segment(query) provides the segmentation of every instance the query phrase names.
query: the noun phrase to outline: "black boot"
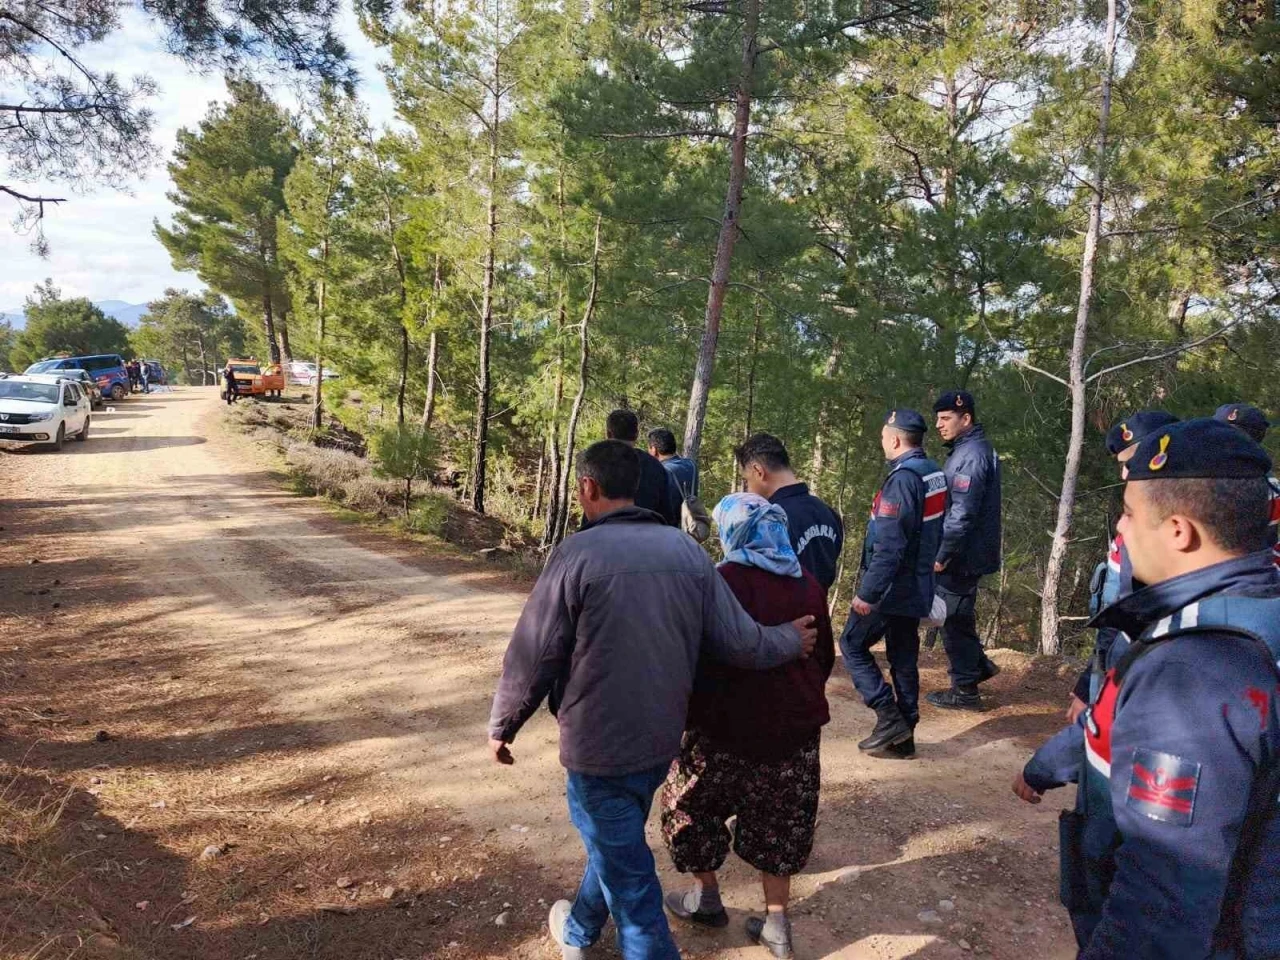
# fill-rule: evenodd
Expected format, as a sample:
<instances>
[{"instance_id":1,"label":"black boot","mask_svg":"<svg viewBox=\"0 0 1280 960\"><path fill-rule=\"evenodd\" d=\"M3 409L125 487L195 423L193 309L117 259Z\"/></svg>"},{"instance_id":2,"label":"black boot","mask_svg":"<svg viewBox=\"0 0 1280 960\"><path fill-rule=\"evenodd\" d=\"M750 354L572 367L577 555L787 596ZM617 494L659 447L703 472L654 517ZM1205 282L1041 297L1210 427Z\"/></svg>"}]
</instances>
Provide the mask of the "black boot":
<instances>
[{"instance_id":1,"label":"black boot","mask_svg":"<svg viewBox=\"0 0 1280 960\"><path fill-rule=\"evenodd\" d=\"M976 686L964 687L954 686L947 690L934 692L927 695L926 700L935 706L954 710L982 711L983 707L981 698Z\"/></svg>"},{"instance_id":2,"label":"black boot","mask_svg":"<svg viewBox=\"0 0 1280 960\"><path fill-rule=\"evenodd\" d=\"M984 655L978 683L983 683L997 676L1001 671L1000 665Z\"/></svg>"},{"instance_id":3,"label":"black boot","mask_svg":"<svg viewBox=\"0 0 1280 960\"><path fill-rule=\"evenodd\" d=\"M915 750L914 735L899 743L888 746L882 752L885 756L897 759L910 759L915 757Z\"/></svg>"},{"instance_id":4,"label":"black boot","mask_svg":"<svg viewBox=\"0 0 1280 960\"><path fill-rule=\"evenodd\" d=\"M902 715L895 702L890 702L876 709L878 720L870 735L858 744L859 749L867 752L879 750L904 741L912 737L912 727Z\"/></svg>"}]
</instances>

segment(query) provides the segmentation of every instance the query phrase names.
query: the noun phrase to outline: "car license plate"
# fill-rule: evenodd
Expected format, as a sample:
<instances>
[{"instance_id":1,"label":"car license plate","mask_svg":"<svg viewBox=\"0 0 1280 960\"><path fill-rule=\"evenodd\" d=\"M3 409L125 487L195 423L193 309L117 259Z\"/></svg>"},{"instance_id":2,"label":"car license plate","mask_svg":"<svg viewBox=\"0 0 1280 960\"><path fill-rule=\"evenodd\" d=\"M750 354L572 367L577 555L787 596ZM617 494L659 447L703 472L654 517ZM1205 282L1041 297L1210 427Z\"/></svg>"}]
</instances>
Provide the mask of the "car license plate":
<instances>
[{"instance_id":1,"label":"car license plate","mask_svg":"<svg viewBox=\"0 0 1280 960\"><path fill-rule=\"evenodd\" d=\"M6 425L0 425L0 434L15 434L19 432L18 428L16 426Z\"/></svg>"}]
</instances>

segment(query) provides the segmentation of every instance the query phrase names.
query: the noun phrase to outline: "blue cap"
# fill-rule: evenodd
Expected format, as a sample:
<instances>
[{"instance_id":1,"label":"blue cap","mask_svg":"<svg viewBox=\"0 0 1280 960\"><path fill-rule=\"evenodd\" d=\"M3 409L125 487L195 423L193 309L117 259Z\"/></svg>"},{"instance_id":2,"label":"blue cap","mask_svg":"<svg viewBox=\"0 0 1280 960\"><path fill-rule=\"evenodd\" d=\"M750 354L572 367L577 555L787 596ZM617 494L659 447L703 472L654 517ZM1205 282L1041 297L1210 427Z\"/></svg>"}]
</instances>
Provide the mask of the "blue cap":
<instances>
[{"instance_id":1,"label":"blue cap","mask_svg":"<svg viewBox=\"0 0 1280 960\"><path fill-rule=\"evenodd\" d=\"M1176 423L1151 433L1142 441L1128 465L1128 480L1185 479L1199 478L1214 479L1234 479L1265 478L1271 470L1271 461L1264 449L1241 430L1234 429L1219 419L1198 418Z\"/></svg>"},{"instance_id":2,"label":"blue cap","mask_svg":"<svg viewBox=\"0 0 1280 960\"><path fill-rule=\"evenodd\" d=\"M1176 422L1178 418L1164 411L1156 410L1148 410L1135 413L1114 425L1106 435L1106 447L1114 457L1130 446L1141 441L1152 432Z\"/></svg>"},{"instance_id":3,"label":"blue cap","mask_svg":"<svg viewBox=\"0 0 1280 960\"><path fill-rule=\"evenodd\" d=\"M927 426L922 414L910 408L897 408L889 412L884 422L886 426L891 426L906 432L924 434L927 430Z\"/></svg>"},{"instance_id":4,"label":"blue cap","mask_svg":"<svg viewBox=\"0 0 1280 960\"><path fill-rule=\"evenodd\" d=\"M1262 442L1270 426L1269 420L1259 408L1251 405L1239 403L1229 403L1221 406L1215 411L1214 419L1226 423L1243 431L1258 443Z\"/></svg>"},{"instance_id":5,"label":"blue cap","mask_svg":"<svg viewBox=\"0 0 1280 960\"><path fill-rule=\"evenodd\" d=\"M968 413L976 417L976 408L973 396L969 392L962 390L958 391L949 391L942 394L933 405L933 412L954 411L960 413Z\"/></svg>"}]
</instances>

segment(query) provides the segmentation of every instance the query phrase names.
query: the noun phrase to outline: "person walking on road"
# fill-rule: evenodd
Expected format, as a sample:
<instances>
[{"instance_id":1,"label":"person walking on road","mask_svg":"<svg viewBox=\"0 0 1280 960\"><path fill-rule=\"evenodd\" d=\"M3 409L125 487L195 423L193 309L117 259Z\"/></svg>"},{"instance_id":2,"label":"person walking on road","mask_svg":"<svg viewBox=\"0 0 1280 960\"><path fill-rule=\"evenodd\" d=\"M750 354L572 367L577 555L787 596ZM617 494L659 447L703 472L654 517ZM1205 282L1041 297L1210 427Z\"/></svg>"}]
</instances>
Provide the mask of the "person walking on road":
<instances>
[{"instance_id":1,"label":"person walking on road","mask_svg":"<svg viewBox=\"0 0 1280 960\"><path fill-rule=\"evenodd\" d=\"M669 526L681 526L681 503L675 482L657 459L648 453L637 449L641 469L639 486L635 496L635 505L658 513ZM606 439L616 440L635 445L639 436L639 423L636 414L631 410L617 409L609 414L606 421Z\"/></svg>"},{"instance_id":2,"label":"person walking on road","mask_svg":"<svg viewBox=\"0 0 1280 960\"><path fill-rule=\"evenodd\" d=\"M523 610L507 650L489 722L489 748L497 763L514 763L509 744L546 698L560 727L560 761L566 769L569 813L586 849L587 865L574 902L558 901L551 909L548 925L566 960L576 960L599 938L610 915L614 918L620 951L625 960L679 960L663 910L662 892L644 830L652 799L680 748L697 663L704 654L746 669L771 669L812 653L817 637L811 614L782 625L762 627L746 613L700 546L657 514L635 505L642 453L623 441L600 441L583 451L577 462L577 496L588 523L553 551Z\"/></svg>"},{"instance_id":3,"label":"person walking on road","mask_svg":"<svg viewBox=\"0 0 1280 960\"><path fill-rule=\"evenodd\" d=\"M1078 778L1081 802L1060 819L1061 897L1070 914L1082 960L1264 960L1280 956L1280 712L1280 578L1263 543L1269 514L1268 456L1256 442L1225 424L1206 418L1173 424L1144 438L1130 462L1119 529L1129 550L1135 578L1148 585L1105 609L1090 625L1115 628L1134 639L1125 653L1108 668L1102 690L1079 719L1042 747L1014 780L1013 791L1023 801L1038 804L1044 791Z\"/></svg>"},{"instance_id":4,"label":"person walking on road","mask_svg":"<svg viewBox=\"0 0 1280 960\"><path fill-rule=\"evenodd\" d=\"M793 471L787 450L778 438L766 433L756 433L734 450L735 459L747 491L761 496L782 507L787 516L792 546L803 568L814 575L828 592L836 579L839 556L843 546L844 532L841 517L822 500L811 493L807 484L800 482Z\"/></svg>"},{"instance_id":5,"label":"person walking on road","mask_svg":"<svg viewBox=\"0 0 1280 960\"><path fill-rule=\"evenodd\" d=\"M661 794L663 839L678 871L695 875L692 890L668 893L665 904L672 916L699 926L724 927L729 918L721 902L716 871L723 866L731 845L740 857L761 873L767 913L746 919L747 936L781 958L792 956L792 933L787 911L791 876L803 869L811 852L818 807L821 776L819 753L821 729L830 719L824 688L834 662L834 646L824 590L813 576L802 569L791 546L786 514L781 508L754 494L734 493L721 500L713 514L726 555L718 570L748 613L762 623L784 623L811 614L817 624L818 640L814 656L766 671L746 670L701 657L680 752Z\"/></svg>"},{"instance_id":6,"label":"person walking on road","mask_svg":"<svg viewBox=\"0 0 1280 960\"><path fill-rule=\"evenodd\" d=\"M948 502L936 565L938 593L945 599L947 616L942 628L944 648L948 657L951 688L926 695L929 703L945 709L982 710L982 702L977 685L999 673L999 667L985 655L977 629L976 606L979 582L983 576L997 572L1001 565L1001 475L999 458L976 419L975 399L967 391L952 391L942 394L934 404L937 432L950 451L944 467L948 485Z\"/></svg>"},{"instance_id":7,"label":"person walking on road","mask_svg":"<svg viewBox=\"0 0 1280 960\"><path fill-rule=\"evenodd\" d=\"M922 449L926 425L922 415L908 408L890 411L881 430L882 449L890 470L875 496L861 560L861 580L839 642L855 686L867 706L875 711L878 719L870 735L857 745L863 752L883 751L898 758L915 755L914 730L919 718L919 621L930 614L935 594L934 564L941 539L947 492L945 473ZM888 685L870 649L883 637L893 685Z\"/></svg>"}]
</instances>

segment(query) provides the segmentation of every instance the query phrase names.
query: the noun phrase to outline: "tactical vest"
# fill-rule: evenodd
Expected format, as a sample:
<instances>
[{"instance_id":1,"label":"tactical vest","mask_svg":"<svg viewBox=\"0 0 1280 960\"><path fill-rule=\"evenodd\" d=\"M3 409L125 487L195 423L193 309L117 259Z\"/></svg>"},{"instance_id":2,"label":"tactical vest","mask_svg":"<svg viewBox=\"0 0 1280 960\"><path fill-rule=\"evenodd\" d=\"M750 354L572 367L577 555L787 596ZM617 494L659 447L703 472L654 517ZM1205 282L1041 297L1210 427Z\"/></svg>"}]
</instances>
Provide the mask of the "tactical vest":
<instances>
[{"instance_id":1,"label":"tactical vest","mask_svg":"<svg viewBox=\"0 0 1280 960\"><path fill-rule=\"evenodd\" d=\"M886 476L873 500L870 516L871 521L864 543L863 557L865 566L873 553L875 540L875 520L879 511L883 489L889 478L899 470L907 470L920 477L925 493L921 521L921 543L930 557L936 556L941 536L941 524L937 525L937 533L927 524L944 519L946 507L947 487L945 474L936 462L927 456L911 458L896 465ZM916 553L904 558L903 566L916 566ZM930 542L924 543L927 534Z\"/></svg>"},{"instance_id":2,"label":"tactical vest","mask_svg":"<svg viewBox=\"0 0 1280 960\"><path fill-rule=\"evenodd\" d=\"M1120 689L1130 668L1157 645L1180 636L1207 632L1235 634L1264 646L1280 681L1280 598L1256 598L1222 595L1194 602L1147 628L1107 673L1104 684L1085 714L1085 762L1081 772L1077 811L1064 813L1059 825L1062 856L1061 899L1075 919L1092 916L1095 925L1115 873L1115 853L1121 842L1112 805L1110 775L1112 731ZM1236 889L1244 882L1263 830L1277 811L1277 795L1280 791L1280 763L1259 777L1231 872ZM1135 772L1141 778L1148 778L1152 801L1162 811L1191 813L1190 801L1181 796L1183 784L1159 770ZM1220 929L1239 921L1229 915L1230 899Z\"/></svg>"}]
</instances>

